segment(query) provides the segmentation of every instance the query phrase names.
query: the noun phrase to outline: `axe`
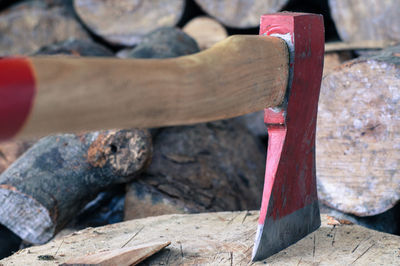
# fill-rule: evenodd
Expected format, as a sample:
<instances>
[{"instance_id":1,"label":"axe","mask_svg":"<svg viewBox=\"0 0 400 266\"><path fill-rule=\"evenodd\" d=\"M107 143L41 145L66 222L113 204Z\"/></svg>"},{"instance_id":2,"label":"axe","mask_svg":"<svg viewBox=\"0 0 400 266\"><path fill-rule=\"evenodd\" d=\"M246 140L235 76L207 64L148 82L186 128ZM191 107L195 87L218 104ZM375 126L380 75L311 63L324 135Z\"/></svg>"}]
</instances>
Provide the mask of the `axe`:
<instances>
[{"instance_id":1,"label":"axe","mask_svg":"<svg viewBox=\"0 0 400 266\"><path fill-rule=\"evenodd\" d=\"M323 16L303 13L278 13L261 16L260 36L233 36L198 54L170 59L143 59L62 58L56 57L4 58L0 60L0 139L41 135L58 132L111 128L154 127L189 124L229 118L264 109L265 113L264 120L267 126L269 136L264 188L258 227L253 252L253 260L261 260L289 246L320 227L320 219L316 186L315 165L315 136L317 107L323 67L324 43Z\"/></svg>"}]
</instances>

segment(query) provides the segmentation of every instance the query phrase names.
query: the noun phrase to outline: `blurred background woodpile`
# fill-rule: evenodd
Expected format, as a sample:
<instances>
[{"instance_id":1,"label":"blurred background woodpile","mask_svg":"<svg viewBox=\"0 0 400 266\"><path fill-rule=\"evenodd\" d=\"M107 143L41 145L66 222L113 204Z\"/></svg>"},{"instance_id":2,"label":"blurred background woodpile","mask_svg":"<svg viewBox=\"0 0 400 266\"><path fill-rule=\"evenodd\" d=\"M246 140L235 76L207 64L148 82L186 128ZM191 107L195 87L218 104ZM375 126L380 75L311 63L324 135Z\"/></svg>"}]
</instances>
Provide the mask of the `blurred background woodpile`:
<instances>
[{"instance_id":1,"label":"blurred background woodpile","mask_svg":"<svg viewBox=\"0 0 400 266\"><path fill-rule=\"evenodd\" d=\"M328 0L256 0L252 1L188 0L155 1L133 0L42 0L22 1L0 0L0 55L104 56L126 58L170 58L199 52L232 34L257 34L260 14L282 11L310 12L323 14L326 28L326 49L324 73L320 99L316 145L318 189L322 212L381 231L400 235L400 111L400 1L358 0L350 1ZM221 211L256 210L260 205L264 175L267 138L262 111L233 119L189 126L108 132L87 132L49 136L39 140L13 141L0 144L0 258L8 256L20 248L33 244L44 243L56 235L87 227L164 214ZM35 221L27 214L36 212L35 207L50 214ZM20 197L9 189L10 184L20 186L27 197ZM93 159L93 164L79 164L79 158ZM16 197L13 207L6 203L9 197ZM37 231L28 233L29 225ZM49 177L59 182L48 182ZM6 214L11 208L13 215Z\"/></svg>"}]
</instances>

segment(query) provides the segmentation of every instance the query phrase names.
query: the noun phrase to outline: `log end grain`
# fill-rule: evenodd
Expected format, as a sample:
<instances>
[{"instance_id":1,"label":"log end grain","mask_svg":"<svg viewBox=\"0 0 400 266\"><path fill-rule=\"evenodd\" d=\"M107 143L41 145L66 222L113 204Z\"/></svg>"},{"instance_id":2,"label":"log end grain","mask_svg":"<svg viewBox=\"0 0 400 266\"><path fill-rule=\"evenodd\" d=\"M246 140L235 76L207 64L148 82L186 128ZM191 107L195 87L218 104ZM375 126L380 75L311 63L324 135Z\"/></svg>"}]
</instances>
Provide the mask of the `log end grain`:
<instances>
[{"instance_id":1,"label":"log end grain","mask_svg":"<svg viewBox=\"0 0 400 266\"><path fill-rule=\"evenodd\" d=\"M207 17L196 17L190 21L184 26L183 31L196 40L201 50L204 50L209 48L218 42L223 40L223 39L227 38L228 34L226 30L219 22L214 19Z\"/></svg>"},{"instance_id":2,"label":"log end grain","mask_svg":"<svg viewBox=\"0 0 400 266\"><path fill-rule=\"evenodd\" d=\"M116 1L100 0L74 0L74 7L78 15L90 30L108 42L112 44L127 46L133 46L140 42L143 36L157 28L176 25L182 15L184 8L184 0L163 1L125 0Z\"/></svg>"},{"instance_id":3,"label":"log end grain","mask_svg":"<svg viewBox=\"0 0 400 266\"><path fill-rule=\"evenodd\" d=\"M25 55L34 53L43 46L73 38L78 39L90 39L84 28L75 20L73 13L63 6L58 6L50 7L38 1L28 1L17 5L0 13L0 31L2 34L2 38L0 38L0 54L4 55L21 54Z\"/></svg>"},{"instance_id":4,"label":"log end grain","mask_svg":"<svg viewBox=\"0 0 400 266\"><path fill-rule=\"evenodd\" d=\"M323 78L318 118L317 143L316 147L317 157L317 172L319 188L319 194L323 202L343 212L363 216L375 215L383 212L394 206L400 199L400 144L400 111L399 107L400 95L400 56L396 56L400 50L400 46L385 50L375 56L355 60L341 66Z\"/></svg>"},{"instance_id":5,"label":"log end grain","mask_svg":"<svg viewBox=\"0 0 400 266\"><path fill-rule=\"evenodd\" d=\"M355 0L351 1L329 0L329 4L332 16L339 34L342 39L347 42L367 40L387 40L400 41L400 17L397 12L400 8L400 2L396 0L388 0L384 1L376 0Z\"/></svg>"},{"instance_id":6,"label":"log end grain","mask_svg":"<svg viewBox=\"0 0 400 266\"><path fill-rule=\"evenodd\" d=\"M0 185L0 223L5 226L21 238L32 243L45 243L55 234L55 225L48 209L30 196L19 191L14 187L4 185Z\"/></svg>"},{"instance_id":7,"label":"log end grain","mask_svg":"<svg viewBox=\"0 0 400 266\"><path fill-rule=\"evenodd\" d=\"M225 25L234 28L250 28L259 26L260 18L262 14L273 13L279 11L289 0L257 0L253 1L241 0L195 0L198 5L208 14L215 18Z\"/></svg>"},{"instance_id":8,"label":"log end grain","mask_svg":"<svg viewBox=\"0 0 400 266\"><path fill-rule=\"evenodd\" d=\"M87 151L87 160L90 165L94 167L103 167L109 164L112 174L109 175L117 177L114 183L124 183L129 181L142 170L146 168L151 161L152 155L152 149L151 136L147 130L121 130L117 131L111 131L101 134L92 142Z\"/></svg>"}]
</instances>

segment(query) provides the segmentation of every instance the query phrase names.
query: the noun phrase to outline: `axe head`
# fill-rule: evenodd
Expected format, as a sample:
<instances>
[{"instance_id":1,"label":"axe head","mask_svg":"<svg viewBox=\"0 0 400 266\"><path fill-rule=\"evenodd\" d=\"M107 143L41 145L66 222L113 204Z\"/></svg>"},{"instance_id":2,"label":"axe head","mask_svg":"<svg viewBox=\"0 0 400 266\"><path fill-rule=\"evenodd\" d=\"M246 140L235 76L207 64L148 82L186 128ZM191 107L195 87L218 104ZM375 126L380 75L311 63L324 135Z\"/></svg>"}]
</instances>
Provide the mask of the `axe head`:
<instances>
[{"instance_id":1,"label":"axe head","mask_svg":"<svg viewBox=\"0 0 400 266\"><path fill-rule=\"evenodd\" d=\"M294 13L279 13L261 16L260 35L278 36L287 42L290 56L290 74L286 99L281 107L266 109L264 118L268 131L268 148L263 196L258 227L253 252L253 260L262 260L282 250L317 229L320 225L320 217L316 185L315 150L315 136L318 101L322 75L324 50L324 32L323 19L321 15Z\"/></svg>"}]
</instances>

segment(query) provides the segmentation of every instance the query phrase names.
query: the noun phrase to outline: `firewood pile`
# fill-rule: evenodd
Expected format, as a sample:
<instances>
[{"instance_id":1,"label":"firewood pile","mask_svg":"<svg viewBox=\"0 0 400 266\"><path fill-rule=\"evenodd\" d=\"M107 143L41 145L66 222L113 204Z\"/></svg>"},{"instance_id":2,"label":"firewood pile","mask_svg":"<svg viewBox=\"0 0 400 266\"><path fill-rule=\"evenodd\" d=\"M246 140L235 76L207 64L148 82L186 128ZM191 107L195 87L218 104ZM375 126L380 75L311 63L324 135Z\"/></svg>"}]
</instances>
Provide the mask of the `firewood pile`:
<instances>
[{"instance_id":1,"label":"firewood pile","mask_svg":"<svg viewBox=\"0 0 400 266\"><path fill-rule=\"evenodd\" d=\"M20 55L82 56L132 58L170 58L197 53L208 48L232 34L257 34L260 15L284 10L324 14L326 30L326 47L324 73L320 96L316 143L318 191L323 212L380 231L400 235L400 114L398 105L400 100L400 1L358 0L351 1L328 0L261 0L249 1L187 0L155 1L123 0L116 1L96 0L24 0L18 1L0 0L0 56ZM40 139L19 140L0 143L0 258L6 257L23 247L46 243L55 237L80 229L158 215L224 211L255 210L260 207L264 177L267 137L262 112L232 119L188 126L145 129L125 129L46 136Z\"/></svg>"}]
</instances>

